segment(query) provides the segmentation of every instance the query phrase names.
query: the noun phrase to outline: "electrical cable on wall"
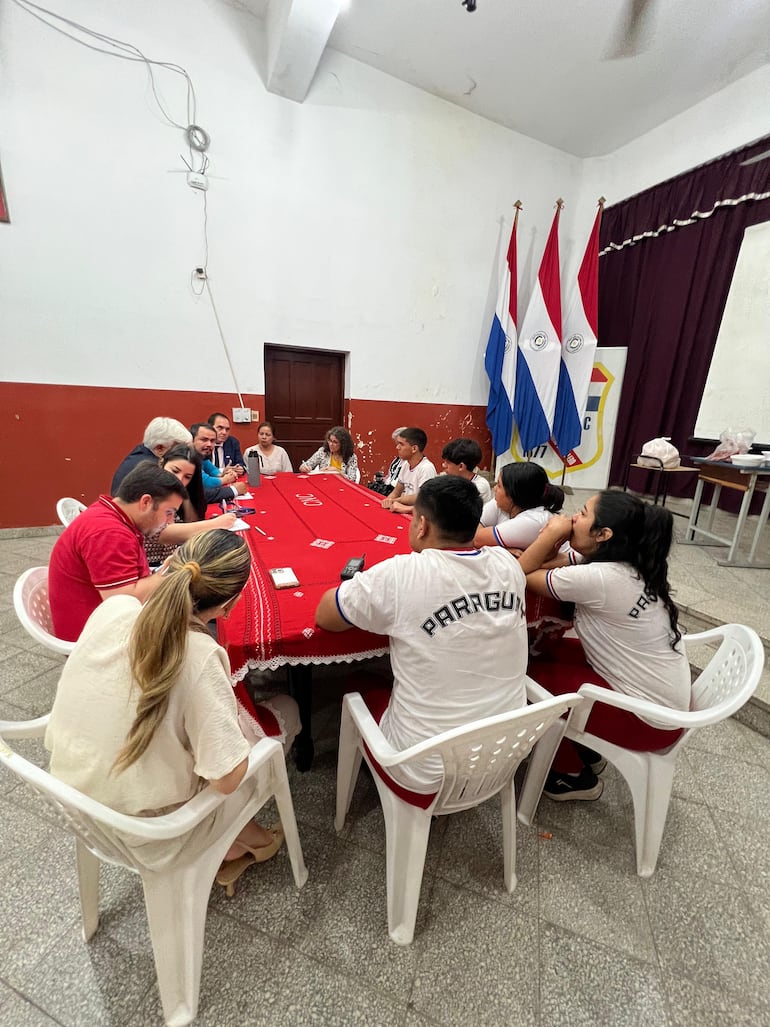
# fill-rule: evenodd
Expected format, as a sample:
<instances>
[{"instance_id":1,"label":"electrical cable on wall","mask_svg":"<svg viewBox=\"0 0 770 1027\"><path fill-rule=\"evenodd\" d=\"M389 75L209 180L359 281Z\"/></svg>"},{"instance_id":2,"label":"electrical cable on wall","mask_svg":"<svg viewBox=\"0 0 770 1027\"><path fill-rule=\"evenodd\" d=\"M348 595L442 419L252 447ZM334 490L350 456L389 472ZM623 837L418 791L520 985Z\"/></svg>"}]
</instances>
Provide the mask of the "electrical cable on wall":
<instances>
[{"instance_id":1,"label":"electrical cable on wall","mask_svg":"<svg viewBox=\"0 0 770 1027\"><path fill-rule=\"evenodd\" d=\"M230 356L229 349L226 342L211 288L208 276L204 277L204 285L209 297L224 351L232 375L236 393L237 393L242 409L245 405L239 389L235 371Z\"/></svg>"},{"instance_id":2,"label":"electrical cable on wall","mask_svg":"<svg viewBox=\"0 0 770 1027\"><path fill-rule=\"evenodd\" d=\"M210 162L207 152L211 141L209 133L197 123L197 100L193 83L186 69L173 62L155 60L148 57L135 45L96 31L28 0L11 0L22 10L56 32L95 52L125 60L144 64L147 70L154 99L161 114L169 125L184 132L191 160L180 157L191 175L204 176ZM204 255L203 266L191 272L191 289L194 295L201 296L204 291L208 292L219 334L241 407L244 405L208 279L208 260L209 256L207 191L202 187L203 203L203 233ZM161 101L156 84L153 67L164 69L184 77L187 87L186 109L187 125L174 120ZM100 47L79 37L73 31L105 45ZM203 281L201 289L196 289L195 281ZM65 30L62 25L68 26L73 32ZM50 19L60 23L55 25Z\"/></svg>"},{"instance_id":3,"label":"electrical cable on wall","mask_svg":"<svg viewBox=\"0 0 770 1027\"><path fill-rule=\"evenodd\" d=\"M209 141L207 133L195 124L196 116L196 99L194 87L190 76L184 68L172 62L159 61L149 58L135 45L96 31L32 2L32 0L11 0L20 8L50 28L79 44L99 53L118 58L145 64L150 78L151 86L157 106L168 124L185 132L188 137L188 145L195 150L206 149ZM164 107L158 95L152 66L164 68L184 77L187 85L187 124L183 125L173 119ZM89 37L105 44L113 49L96 46L51 22L47 18L52 18ZM206 146L193 145L192 140L206 139ZM194 129L195 133L189 133L189 129Z\"/></svg>"},{"instance_id":4,"label":"electrical cable on wall","mask_svg":"<svg viewBox=\"0 0 770 1027\"><path fill-rule=\"evenodd\" d=\"M184 132L190 156L189 169L200 176L204 173L209 161L206 152L211 142L208 132L196 123L197 100L193 83L186 69L173 62L155 60L148 57L135 45L96 31L37 4L30 0L11 0L21 9L54 31L95 52L116 58L144 64L147 70L154 99L161 114L169 125ZM184 78L187 88L186 110L187 124L182 124L173 118L164 106L158 92L153 66L178 74ZM61 23L79 33L106 45L98 46L93 44L52 22L49 18ZM201 165L195 168L197 154Z\"/></svg>"}]
</instances>

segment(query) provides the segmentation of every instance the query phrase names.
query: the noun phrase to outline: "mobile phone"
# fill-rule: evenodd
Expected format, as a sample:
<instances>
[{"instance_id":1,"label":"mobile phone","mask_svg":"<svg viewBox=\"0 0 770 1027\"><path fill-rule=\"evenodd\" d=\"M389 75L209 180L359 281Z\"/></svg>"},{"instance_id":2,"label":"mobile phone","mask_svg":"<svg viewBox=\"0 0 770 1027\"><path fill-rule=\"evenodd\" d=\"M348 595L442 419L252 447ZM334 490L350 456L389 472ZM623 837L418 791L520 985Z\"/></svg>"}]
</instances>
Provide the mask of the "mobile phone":
<instances>
[{"instance_id":1,"label":"mobile phone","mask_svg":"<svg viewBox=\"0 0 770 1027\"><path fill-rule=\"evenodd\" d=\"M365 561L365 556L356 558L352 558L346 563L341 572L340 576L341 580L349 580L357 573L364 569Z\"/></svg>"},{"instance_id":2,"label":"mobile phone","mask_svg":"<svg viewBox=\"0 0 770 1027\"><path fill-rule=\"evenodd\" d=\"M256 514L256 509L252 507L236 506L231 512L235 513L240 516L247 516Z\"/></svg>"},{"instance_id":3,"label":"mobile phone","mask_svg":"<svg viewBox=\"0 0 770 1027\"><path fill-rule=\"evenodd\" d=\"M299 581L291 568L274 568L269 570L269 573L276 589L295 587L299 585Z\"/></svg>"}]
</instances>

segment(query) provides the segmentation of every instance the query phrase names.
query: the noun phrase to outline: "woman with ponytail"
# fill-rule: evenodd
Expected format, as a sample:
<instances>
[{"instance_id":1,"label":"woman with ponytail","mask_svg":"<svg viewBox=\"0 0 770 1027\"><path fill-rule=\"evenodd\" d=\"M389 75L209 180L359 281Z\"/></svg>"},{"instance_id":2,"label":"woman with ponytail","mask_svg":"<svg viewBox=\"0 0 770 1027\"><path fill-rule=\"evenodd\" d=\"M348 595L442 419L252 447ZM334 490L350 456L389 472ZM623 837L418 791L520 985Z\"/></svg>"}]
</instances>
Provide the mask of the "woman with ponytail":
<instances>
[{"instance_id":1,"label":"woman with ponytail","mask_svg":"<svg viewBox=\"0 0 770 1027\"><path fill-rule=\"evenodd\" d=\"M176 550L160 573L165 578L143 607L133 596L117 596L104 601L91 616L63 670L45 738L51 757L51 774L121 813L138 816L162 815L185 803L207 783L225 795L235 792L245 773L251 744L268 733L289 747L300 726L295 702L287 696L277 696L257 708L261 728L249 718L250 738L244 737L231 684L227 657L205 626L219 616L227 617L239 598L250 573L250 552L242 537L221 528L194 537ZM244 828L227 854L216 880L228 886L250 865L272 857L284 839L280 824L268 830L252 821ZM132 846L147 866L154 869L191 859L208 846L222 808L187 835L169 842ZM244 805L253 791L248 783L242 790Z\"/></svg>"},{"instance_id":2,"label":"woman with ponytail","mask_svg":"<svg viewBox=\"0 0 770 1027\"><path fill-rule=\"evenodd\" d=\"M671 596L667 560L673 536L673 517L667 509L649 504L623 491L607 490L592 496L573 518L553 516L535 542L520 556L520 564L527 575L527 588L537 594L575 603L575 628L578 639L562 639L543 656L530 662L528 674L554 695L571 692L588 682L676 709L689 709L691 678L678 624L678 611ZM605 763L596 753L564 740L557 754L543 792L556 801L599 798L603 782L597 777ZM597 703L588 718L586 731L634 751L657 751L671 746L682 733L653 727L629 712ZM567 540L583 562L548 570L540 569Z\"/></svg>"},{"instance_id":3,"label":"woman with ponytail","mask_svg":"<svg viewBox=\"0 0 770 1027\"><path fill-rule=\"evenodd\" d=\"M546 472L540 465L530 462L506 464L501 470L494 485L494 498L485 504L474 542L476 546L495 545L510 549L524 549L536 539L540 531L553 515L562 509L564 502L564 492L560 487L549 484Z\"/></svg>"}]
</instances>

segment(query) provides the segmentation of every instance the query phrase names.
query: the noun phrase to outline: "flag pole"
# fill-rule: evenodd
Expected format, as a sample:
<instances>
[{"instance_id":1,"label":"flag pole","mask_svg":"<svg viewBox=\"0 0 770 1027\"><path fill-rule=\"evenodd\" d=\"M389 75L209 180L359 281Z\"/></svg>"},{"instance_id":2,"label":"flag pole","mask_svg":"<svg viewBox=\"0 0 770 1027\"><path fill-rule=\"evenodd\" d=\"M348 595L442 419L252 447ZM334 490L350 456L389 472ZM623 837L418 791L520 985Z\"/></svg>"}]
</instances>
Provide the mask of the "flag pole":
<instances>
[{"instance_id":1,"label":"flag pole","mask_svg":"<svg viewBox=\"0 0 770 1027\"><path fill-rule=\"evenodd\" d=\"M566 463L566 459L556 447L555 447L560 459L562 463L561 482L562 487L565 481L567 464ZM555 204L556 209L561 212L565 205L563 198L558 198Z\"/></svg>"},{"instance_id":2,"label":"flag pole","mask_svg":"<svg viewBox=\"0 0 770 1027\"><path fill-rule=\"evenodd\" d=\"M566 457L559 452L559 455L562 462L561 485L563 486L565 482L567 464ZM563 199L559 198L556 202L556 206L560 212L565 206Z\"/></svg>"},{"instance_id":3,"label":"flag pole","mask_svg":"<svg viewBox=\"0 0 770 1027\"><path fill-rule=\"evenodd\" d=\"M513 205L515 210L514 221L512 228L512 236L516 237L517 235L519 213L523 208L523 203L518 199ZM512 311L513 322L518 326L518 282L511 283L511 295L516 295L516 310ZM495 454L495 469L497 464L497 460L502 454ZM508 448L506 452L510 453L512 442L509 442ZM495 472L495 479L497 475L496 469Z\"/></svg>"}]
</instances>

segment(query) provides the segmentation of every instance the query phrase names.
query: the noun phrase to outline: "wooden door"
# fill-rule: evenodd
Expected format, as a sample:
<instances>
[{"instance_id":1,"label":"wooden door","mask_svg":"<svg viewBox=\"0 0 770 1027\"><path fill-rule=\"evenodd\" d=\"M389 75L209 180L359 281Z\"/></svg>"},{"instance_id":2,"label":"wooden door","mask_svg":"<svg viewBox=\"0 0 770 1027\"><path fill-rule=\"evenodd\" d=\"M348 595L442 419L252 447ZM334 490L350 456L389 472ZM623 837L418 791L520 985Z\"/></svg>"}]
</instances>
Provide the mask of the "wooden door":
<instances>
[{"instance_id":1,"label":"wooden door","mask_svg":"<svg viewBox=\"0 0 770 1027\"><path fill-rule=\"evenodd\" d=\"M265 401L266 419L272 422L277 442L287 451L295 471L321 444L325 434L331 427L344 424L344 391L345 355L337 352L287 347L265 344Z\"/></svg>"}]
</instances>

